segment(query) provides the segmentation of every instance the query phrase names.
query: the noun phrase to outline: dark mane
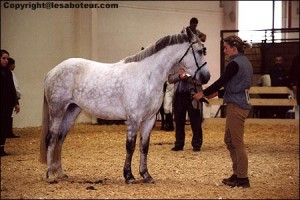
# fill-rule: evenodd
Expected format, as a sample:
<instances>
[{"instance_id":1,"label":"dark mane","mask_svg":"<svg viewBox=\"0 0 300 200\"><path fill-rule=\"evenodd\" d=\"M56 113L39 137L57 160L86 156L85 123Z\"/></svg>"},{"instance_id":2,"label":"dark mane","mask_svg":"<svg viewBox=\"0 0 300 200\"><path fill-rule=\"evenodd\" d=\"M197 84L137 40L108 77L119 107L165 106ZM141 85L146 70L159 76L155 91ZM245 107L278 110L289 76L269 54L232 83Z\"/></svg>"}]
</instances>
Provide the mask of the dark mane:
<instances>
[{"instance_id":1,"label":"dark mane","mask_svg":"<svg viewBox=\"0 0 300 200\"><path fill-rule=\"evenodd\" d=\"M154 44L150 46L142 51L136 54L137 55L130 56L124 59L125 64L126 63L133 62L137 62L142 60L158 52L168 46L176 44L181 44L185 42L188 42L189 40L188 36L185 34L176 34L178 35L174 35L170 36L170 35L164 37L160 39Z\"/></svg>"}]
</instances>

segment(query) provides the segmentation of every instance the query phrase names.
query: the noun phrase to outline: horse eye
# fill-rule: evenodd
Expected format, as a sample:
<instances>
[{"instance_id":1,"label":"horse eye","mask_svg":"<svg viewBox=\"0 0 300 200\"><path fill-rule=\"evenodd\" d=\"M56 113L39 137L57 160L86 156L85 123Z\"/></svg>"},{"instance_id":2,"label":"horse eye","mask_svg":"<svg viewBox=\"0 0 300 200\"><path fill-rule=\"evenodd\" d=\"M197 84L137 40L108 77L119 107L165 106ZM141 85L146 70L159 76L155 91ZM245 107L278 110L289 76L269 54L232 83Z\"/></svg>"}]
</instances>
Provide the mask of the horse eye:
<instances>
[{"instance_id":1,"label":"horse eye","mask_svg":"<svg viewBox=\"0 0 300 200\"><path fill-rule=\"evenodd\" d=\"M197 52L201 55L203 55L201 54L206 55L206 47L205 47Z\"/></svg>"},{"instance_id":2,"label":"horse eye","mask_svg":"<svg viewBox=\"0 0 300 200\"><path fill-rule=\"evenodd\" d=\"M205 55L206 55L206 47L202 48L204 49L198 51L198 52L201 56L202 54Z\"/></svg>"}]
</instances>

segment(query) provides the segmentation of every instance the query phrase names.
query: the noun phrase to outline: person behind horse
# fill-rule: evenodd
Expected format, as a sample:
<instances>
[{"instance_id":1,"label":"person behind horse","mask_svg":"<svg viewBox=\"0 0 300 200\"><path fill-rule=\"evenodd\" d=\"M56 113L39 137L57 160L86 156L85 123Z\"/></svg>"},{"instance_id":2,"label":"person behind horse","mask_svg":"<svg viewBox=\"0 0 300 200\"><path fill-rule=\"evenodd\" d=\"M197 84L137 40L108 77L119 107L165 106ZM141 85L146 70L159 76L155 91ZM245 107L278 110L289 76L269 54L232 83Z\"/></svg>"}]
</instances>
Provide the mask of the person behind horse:
<instances>
[{"instance_id":1,"label":"person behind horse","mask_svg":"<svg viewBox=\"0 0 300 200\"><path fill-rule=\"evenodd\" d=\"M206 34L203 33L197 29L198 21L198 19L193 17L193 18L190 19L190 24L189 26L190 30L200 38L201 42L205 42L206 40Z\"/></svg>"},{"instance_id":2,"label":"person behind horse","mask_svg":"<svg viewBox=\"0 0 300 200\"><path fill-rule=\"evenodd\" d=\"M13 79L17 94L17 95L19 101L21 97L21 93L17 79L13 71L14 71L15 67L15 60L12 58L8 58L8 67L11 71L13 76ZM7 138L19 138L20 136L14 134L13 131L13 116L12 114L11 119L9 124L10 126L10 128ZM13 110L12 111L13 113Z\"/></svg>"},{"instance_id":3,"label":"person behind horse","mask_svg":"<svg viewBox=\"0 0 300 200\"><path fill-rule=\"evenodd\" d=\"M172 131L174 130L173 119L173 104L172 104L174 93L174 84L170 84L168 81L165 83L166 85L164 97L163 104L164 113L166 117L164 125L164 130L167 131Z\"/></svg>"},{"instance_id":4,"label":"person behind horse","mask_svg":"<svg viewBox=\"0 0 300 200\"><path fill-rule=\"evenodd\" d=\"M185 143L185 133L186 111L188 114L190 121L193 134L192 141L191 143L194 151L200 151L202 144L203 140L202 129L201 122L202 124L202 111L203 107L202 102L191 102L191 90L198 91L202 91L202 84L206 84L209 80L205 80L204 79L202 83L198 83L193 80L191 76L188 76L184 70L180 68L179 73L174 73L169 75L168 79L169 83L174 84L174 96L173 105L174 109L175 129L175 146L170 150L177 151L182 151ZM198 24L197 18L191 18L189 27L186 28L189 29L196 35L197 35L202 42L205 42L206 38L205 34L196 29Z\"/></svg>"},{"instance_id":5,"label":"person behind horse","mask_svg":"<svg viewBox=\"0 0 300 200\"><path fill-rule=\"evenodd\" d=\"M203 140L202 129L201 122L202 124L202 117L201 112L203 108L202 102L197 102L191 99L191 93L202 90L202 85L208 82L209 78L202 83L194 81L192 77L186 73L182 67L179 71L179 73L174 73L169 75L168 80L170 84L174 83L174 91L175 91L173 103L174 107L175 131L175 146L171 150L175 151L179 151L183 150L185 143L185 133L186 113L187 111L189 117L193 135L192 139L191 144L193 148L193 151L200 151L202 144Z\"/></svg>"},{"instance_id":6,"label":"person behind horse","mask_svg":"<svg viewBox=\"0 0 300 200\"><path fill-rule=\"evenodd\" d=\"M241 187L245 188L250 186L248 175L248 158L244 142L244 125L251 108L248 97L248 91L251 85L253 72L252 65L244 54L244 48L251 47L251 45L243 41L237 36L234 35L227 37L223 40L224 44L224 53L229 56L229 62L225 68L224 72L217 81L204 90L194 95L194 99L199 100L205 97L212 98L218 95L218 92L224 85L225 91L223 98L226 105L226 120L224 141L229 151L232 162L232 166L233 174L228 178L223 179L222 182L227 185L233 187Z\"/></svg>"},{"instance_id":7,"label":"person behind horse","mask_svg":"<svg viewBox=\"0 0 300 200\"><path fill-rule=\"evenodd\" d=\"M17 114L20 110L20 107L16 91L13 80L13 76L11 70L7 67L8 63L9 53L5 50L1 49L1 53L0 82L1 82L0 87L1 85L0 94L0 111L1 109L0 116L0 157L5 156L9 155L9 154L5 152L5 144L7 136L9 132L10 121L11 119L13 108Z\"/></svg>"},{"instance_id":8,"label":"person behind horse","mask_svg":"<svg viewBox=\"0 0 300 200\"><path fill-rule=\"evenodd\" d=\"M271 68L269 72L271 81L271 86L274 87L289 87L290 85L289 73L286 66L283 63L283 58L281 55L277 55L275 58L275 63L273 67ZM289 109L291 109L291 107L287 106L273 106L269 108L269 109L273 111L271 116L269 117L274 118L286 118L286 114ZM270 98L288 98L288 94L274 94L276 95L271 95Z\"/></svg>"}]
</instances>

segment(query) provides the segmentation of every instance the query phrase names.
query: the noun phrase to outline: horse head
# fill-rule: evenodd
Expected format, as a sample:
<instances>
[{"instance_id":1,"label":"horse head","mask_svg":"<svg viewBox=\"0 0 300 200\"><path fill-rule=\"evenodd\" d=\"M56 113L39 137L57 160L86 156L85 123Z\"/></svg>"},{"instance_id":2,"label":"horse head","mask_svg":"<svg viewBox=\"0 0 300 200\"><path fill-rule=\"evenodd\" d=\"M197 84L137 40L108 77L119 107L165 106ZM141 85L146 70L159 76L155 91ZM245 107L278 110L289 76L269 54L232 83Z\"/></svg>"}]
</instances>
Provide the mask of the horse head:
<instances>
[{"instance_id":1,"label":"horse head","mask_svg":"<svg viewBox=\"0 0 300 200\"><path fill-rule=\"evenodd\" d=\"M198 83L205 84L209 81L210 77L210 73L208 69L207 62L205 61L206 49L202 43L199 37L191 31L189 27L185 28L182 33L187 35L189 39L189 46L185 53L180 60L179 63L181 63L185 71L190 74L194 76L193 77Z\"/></svg>"}]
</instances>

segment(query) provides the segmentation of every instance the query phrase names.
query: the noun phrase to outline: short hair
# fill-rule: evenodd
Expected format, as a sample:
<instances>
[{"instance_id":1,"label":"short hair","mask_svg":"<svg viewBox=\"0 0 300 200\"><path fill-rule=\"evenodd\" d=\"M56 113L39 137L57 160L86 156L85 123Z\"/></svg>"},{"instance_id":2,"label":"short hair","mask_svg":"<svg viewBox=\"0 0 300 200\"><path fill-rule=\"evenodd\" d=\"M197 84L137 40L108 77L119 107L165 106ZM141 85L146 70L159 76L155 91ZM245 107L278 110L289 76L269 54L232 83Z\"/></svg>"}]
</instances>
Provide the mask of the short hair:
<instances>
[{"instance_id":1,"label":"short hair","mask_svg":"<svg viewBox=\"0 0 300 200\"><path fill-rule=\"evenodd\" d=\"M8 58L8 66L10 66L14 64L15 64L15 60L12 58Z\"/></svg>"},{"instance_id":2,"label":"short hair","mask_svg":"<svg viewBox=\"0 0 300 200\"><path fill-rule=\"evenodd\" d=\"M198 24L198 19L194 17L190 19L190 24Z\"/></svg>"},{"instance_id":3,"label":"short hair","mask_svg":"<svg viewBox=\"0 0 300 200\"><path fill-rule=\"evenodd\" d=\"M1 54L0 52L1 56L0 54L1 57L3 54L8 54L9 56L9 52L3 49L1 49Z\"/></svg>"}]
</instances>

